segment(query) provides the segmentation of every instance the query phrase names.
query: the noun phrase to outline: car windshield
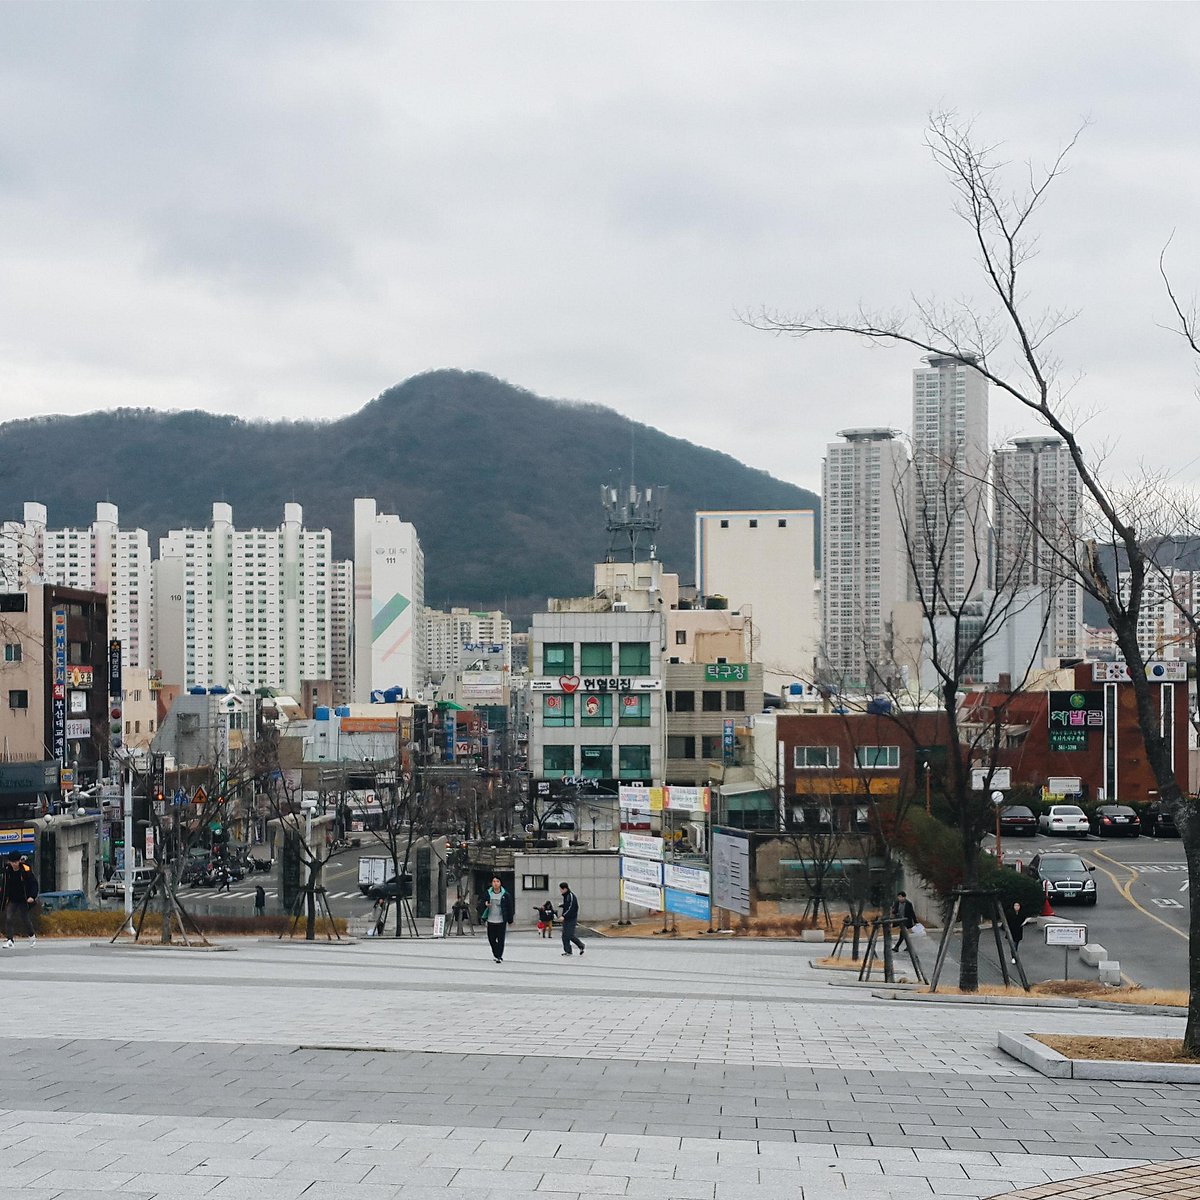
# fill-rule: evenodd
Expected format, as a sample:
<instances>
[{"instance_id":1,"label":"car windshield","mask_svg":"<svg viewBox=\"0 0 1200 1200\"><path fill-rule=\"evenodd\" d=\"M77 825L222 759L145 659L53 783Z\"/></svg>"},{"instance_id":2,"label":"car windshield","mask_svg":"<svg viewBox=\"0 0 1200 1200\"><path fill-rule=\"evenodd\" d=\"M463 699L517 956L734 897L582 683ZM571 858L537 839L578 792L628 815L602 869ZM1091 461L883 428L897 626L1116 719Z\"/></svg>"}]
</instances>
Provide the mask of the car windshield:
<instances>
[{"instance_id":1,"label":"car windshield","mask_svg":"<svg viewBox=\"0 0 1200 1200\"><path fill-rule=\"evenodd\" d=\"M1048 870L1068 872L1086 872L1086 866L1080 857L1072 855L1061 855L1063 856L1044 857L1039 865L1042 870Z\"/></svg>"},{"instance_id":2,"label":"car windshield","mask_svg":"<svg viewBox=\"0 0 1200 1200\"><path fill-rule=\"evenodd\" d=\"M1105 811L1113 815L1119 815L1130 816L1134 815L1132 809L1126 806L1113 806L1103 811Z\"/></svg>"},{"instance_id":3,"label":"car windshield","mask_svg":"<svg viewBox=\"0 0 1200 1200\"><path fill-rule=\"evenodd\" d=\"M1076 806L1057 806L1052 809L1053 814L1059 816L1079 816L1083 815L1082 809Z\"/></svg>"}]
</instances>

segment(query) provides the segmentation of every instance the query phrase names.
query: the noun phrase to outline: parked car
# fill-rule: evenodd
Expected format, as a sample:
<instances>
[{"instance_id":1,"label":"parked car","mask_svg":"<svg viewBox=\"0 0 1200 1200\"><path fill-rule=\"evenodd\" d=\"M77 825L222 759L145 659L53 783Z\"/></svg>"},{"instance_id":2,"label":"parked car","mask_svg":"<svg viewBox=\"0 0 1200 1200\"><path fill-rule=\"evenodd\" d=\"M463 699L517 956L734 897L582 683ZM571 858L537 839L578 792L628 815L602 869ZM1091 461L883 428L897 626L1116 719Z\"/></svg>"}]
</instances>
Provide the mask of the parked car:
<instances>
[{"instance_id":1,"label":"parked car","mask_svg":"<svg viewBox=\"0 0 1200 1200\"><path fill-rule=\"evenodd\" d=\"M1096 903L1096 885L1091 876L1095 868L1085 863L1078 854L1047 853L1036 855L1026 869L1026 875L1046 885L1050 901L1072 900L1091 905Z\"/></svg>"},{"instance_id":2,"label":"parked car","mask_svg":"<svg viewBox=\"0 0 1200 1200\"><path fill-rule=\"evenodd\" d=\"M1096 808L1090 819L1091 830L1099 836L1115 836L1138 837L1141 831L1140 823L1137 814L1130 806L1117 804L1105 804Z\"/></svg>"},{"instance_id":3,"label":"parked car","mask_svg":"<svg viewBox=\"0 0 1200 1200\"><path fill-rule=\"evenodd\" d=\"M1089 831L1088 819L1082 808L1075 805L1052 805L1038 819L1039 830L1050 835L1070 835L1086 837Z\"/></svg>"},{"instance_id":4,"label":"parked car","mask_svg":"<svg viewBox=\"0 0 1200 1200\"><path fill-rule=\"evenodd\" d=\"M397 899L398 894L402 894L406 898L411 898L413 893L412 875L403 875L403 891L397 886L398 882L397 877L393 877L384 883L372 885L366 893L371 900L388 900L393 901Z\"/></svg>"},{"instance_id":5,"label":"parked car","mask_svg":"<svg viewBox=\"0 0 1200 1200\"><path fill-rule=\"evenodd\" d=\"M132 880L132 889L134 897L140 897L149 889L157 874L156 867L138 867L133 869ZM98 891L101 898L108 899L123 898L125 889L125 872L119 869L110 878L100 885Z\"/></svg>"},{"instance_id":6,"label":"parked car","mask_svg":"<svg viewBox=\"0 0 1200 1200\"><path fill-rule=\"evenodd\" d=\"M1143 813L1141 820L1142 831L1153 837L1177 837L1179 834L1172 811L1160 801L1154 801L1149 804Z\"/></svg>"},{"instance_id":7,"label":"parked car","mask_svg":"<svg viewBox=\"0 0 1200 1200\"><path fill-rule=\"evenodd\" d=\"M1025 806L1015 805L1001 809L999 820L1000 828L1002 835L1023 835L1036 836L1038 832L1038 822L1031 809Z\"/></svg>"}]
</instances>

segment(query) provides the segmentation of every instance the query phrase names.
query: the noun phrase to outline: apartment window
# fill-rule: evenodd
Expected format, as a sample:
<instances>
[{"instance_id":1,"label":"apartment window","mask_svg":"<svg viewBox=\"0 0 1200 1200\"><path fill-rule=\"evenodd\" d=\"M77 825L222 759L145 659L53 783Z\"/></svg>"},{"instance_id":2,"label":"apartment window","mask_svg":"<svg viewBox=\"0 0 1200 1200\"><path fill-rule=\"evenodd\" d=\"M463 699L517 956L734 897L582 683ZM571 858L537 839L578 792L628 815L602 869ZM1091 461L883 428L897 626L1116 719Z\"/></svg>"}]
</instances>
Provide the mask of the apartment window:
<instances>
[{"instance_id":1,"label":"apartment window","mask_svg":"<svg viewBox=\"0 0 1200 1200\"><path fill-rule=\"evenodd\" d=\"M650 696L644 693L639 694L626 694L621 697L620 722L621 726L648 726L650 722Z\"/></svg>"},{"instance_id":2,"label":"apartment window","mask_svg":"<svg viewBox=\"0 0 1200 1200\"><path fill-rule=\"evenodd\" d=\"M723 739L721 735L703 735L701 741L701 758L706 761L719 760L723 759Z\"/></svg>"},{"instance_id":3,"label":"apartment window","mask_svg":"<svg viewBox=\"0 0 1200 1200\"><path fill-rule=\"evenodd\" d=\"M611 726L613 697L611 693L584 695L581 702L581 726Z\"/></svg>"},{"instance_id":4,"label":"apartment window","mask_svg":"<svg viewBox=\"0 0 1200 1200\"><path fill-rule=\"evenodd\" d=\"M741 690L730 690L725 693L726 701L725 707L728 712L745 712L745 692Z\"/></svg>"},{"instance_id":5,"label":"apartment window","mask_svg":"<svg viewBox=\"0 0 1200 1200\"><path fill-rule=\"evenodd\" d=\"M593 746L584 745L580 747L581 755L581 775L586 778L612 778L612 745Z\"/></svg>"},{"instance_id":6,"label":"apartment window","mask_svg":"<svg viewBox=\"0 0 1200 1200\"><path fill-rule=\"evenodd\" d=\"M22 592L0 595L0 612L27 612L27 594Z\"/></svg>"},{"instance_id":7,"label":"apartment window","mask_svg":"<svg viewBox=\"0 0 1200 1200\"><path fill-rule=\"evenodd\" d=\"M883 768L898 768L900 764L899 746L861 746L855 748L855 763L857 767L870 769Z\"/></svg>"},{"instance_id":8,"label":"apartment window","mask_svg":"<svg viewBox=\"0 0 1200 1200\"><path fill-rule=\"evenodd\" d=\"M720 528L725 529L729 529L729 523L728 519L721 519L720 522Z\"/></svg>"},{"instance_id":9,"label":"apartment window","mask_svg":"<svg viewBox=\"0 0 1200 1200\"><path fill-rule=\"evenodd\" d=\"M749 519L748 524L749 528L754 529L758 528L758 523L757 519Z\"/></svg>"},{"instance_id":10,"label":"apartment window","mask_svg":"<svg viewBox=\"0 0 1200 1200\"><path fill-rule=\"evenodd\" d=\"M544 726L561 727L574 725L574 696L552 693L543 695L542 713Z\"/></svg>"},{"instance_id":11,"label":"apartment window","mask_svg":"<svg viewBox=\"0 0 1200 1200\"><path fill-rule=\"evenodd\" d=\"M544 673L549 675L573 673L574 660L573 643L546 643L543 648L543 661Z\"/></svg>"},{"instance_id":12,"label":"apartment window","mask_svg":"<svg viewBox=\"0 0 1200 1200\"><path fill-rule=\"evenodd\" d=\"M678 690L668 693L668 710L679 713L695 711L695 692L688 690L684 691Z\"/></svg>"},{"instance_id":13,"label":"apartment window","mask_svg":"<svg viewBox=\"0 0 1200 1200\"><path fill-rule=\"evenodd\" d=\"M580 645L580 673L586 675L607 675L612 673L612 647L610 643L591 643L585 642Z\"/></svg>"},{"instance_id":14,"label":"apartment window","mask_svg":"<svg viewBox=\"0 0 1200 1200\"><path fill-rule=\"evenodd\" d=\"M667 741L667 756L671 759L694 759L696 751L696 740L695 736L677 735L669 735Z\"/></svg>"},{"instance_id":15,"label":"apartment window","mask_svg":"<svg viewBox=\"0 0 1200 1200\"><path fill-rule=\"evenodd\" d=\"M779 528L787 528L787 519L779 519L777 523Z\"/></svg>"},{"instance_id":16,"label":"apartment window","mask_svg":"<svg viewBox=\"0 0 1200 1200\"><path fill-rule=\"evenodd\" d=\"M649 642L626 643L622 642L619 648L619 670L621 675L646 675L650 673L651 652Z\"/></svg>"},{"instance_id":17,"label":"apartment window","mask_svg":"<svg viewBox=\"0 0 1200 1200\"><path fill-rule=\"evenodd\" d=\"M705 690L701 693L702 697L702 711L707 712L718 712L722 711L722 706L721 702L722 694L719 690Z\"/></svg>"},{"instance_id":18,"label":"apartment window","mask_svg":"<svg viewBox=\"0 0 1200 1200\"><path fill-rule=\"evenodd\" d=\"M28 709L29 704L28 695L28 690L10 690L8 694L10 709Z\"/></svg>"},{"instance_id":19,"label":"apartment window","mask_svg":"<svg viewBox=\"0 0 1200 1200\"><path fill-rule=\"evenodd\" d=\"M13 643L11 644L5 644L4 653L4 661L9 662L19 662L22 658L22 647L20 643Z\"/></svg>"},{"instance_id":20,"label":"apartment window","mask_svg":"<svg viewBox=\"0 0 1200 1200\"><path fill-rule=\"evenodd\" d=\"M686 645L687 639L687 634L686 630L675 630L675 645Z\"/></svg>"},{"instance_id":21,"label":"apartment window","mask_svg":"<svg viewBox=\"0 0 1200 1200\"><path fill-rule=\"evenodd\" d=\"M548 779L565 777L574 774L574 746L543 746L543 777Z\"/></svg>"},{"instance_id":22,"label":"apartment window","mask_svg":"<svg viewBox=\"0 0 1200 1200\"><path fill-rule=\"evenodd\" d=\"M619 779L634 779L649 778L651 749L649 745L621 745L619 749Z\"/></svg>"},{"instance_id":23,"label":"apartment window","mask_svg":"<svg viewBox=\"0 0 1200 1200\"><path fill-rule=\"evenodd\" d=\"M839 748L835 746L795 746L794 751L794 765L796 769L838 768L839 764Z\"/></svg>"}]
</instances>

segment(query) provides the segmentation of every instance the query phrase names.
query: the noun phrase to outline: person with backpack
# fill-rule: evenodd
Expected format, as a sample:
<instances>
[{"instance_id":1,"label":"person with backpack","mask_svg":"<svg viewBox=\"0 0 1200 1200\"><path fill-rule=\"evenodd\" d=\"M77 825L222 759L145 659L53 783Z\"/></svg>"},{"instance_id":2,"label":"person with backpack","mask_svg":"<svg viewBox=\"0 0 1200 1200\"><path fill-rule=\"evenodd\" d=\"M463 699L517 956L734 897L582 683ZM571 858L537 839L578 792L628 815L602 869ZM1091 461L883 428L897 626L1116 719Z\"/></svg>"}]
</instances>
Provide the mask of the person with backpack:
<instances>
[{"instance_id":1,"label":"person with backpack","mask_svg":"<svg viewBox=\"0 0 1200 1200\"><path fill-rule=\"evenodd\" d=\"M572 956L572 945L578 947L580 955L584 954L585 944L576 936L576 930L579 913L579 906L577 898L570 889L566 881L560 883L561 902L563 956Z\"/></svg>"},{"instance_id":2,"label":"person with backpack","mask_svg":"<svg viewBox=\"0 0 1200 1200\"><path fill-rule=\"evenodd\" d=\"M482 907L482 916L486 925L488 940L496 963L502 963L506 932L507 926L512 924L515 916L515 905L512 897L503 887L499 878L493 877L491 887L484 895Z\"/></svg>"},{"instance_id":3,"label":"person with backpack","mask_svg":"<svg viewBox=\"0 0 1200 1200\"><path fill-rule=\"evenodd\" d=\"M0 902L4 911L5 948L13 948L14 925L19 926L31 947L37 944L32 924L32 914L39 893L35 875L19 851L13 850L9 854L0 883Z\"/></svg>"}]
</instances>

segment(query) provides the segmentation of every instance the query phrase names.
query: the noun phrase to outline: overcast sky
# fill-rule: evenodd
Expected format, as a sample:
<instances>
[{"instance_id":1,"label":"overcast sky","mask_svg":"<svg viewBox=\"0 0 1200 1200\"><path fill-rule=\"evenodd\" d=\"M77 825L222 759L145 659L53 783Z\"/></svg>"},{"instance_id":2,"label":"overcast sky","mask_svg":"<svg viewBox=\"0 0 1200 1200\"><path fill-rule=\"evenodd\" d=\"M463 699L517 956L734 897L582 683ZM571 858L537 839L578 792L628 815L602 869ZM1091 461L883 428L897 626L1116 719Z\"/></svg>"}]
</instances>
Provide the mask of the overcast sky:
<instances>
[{"instance_id":1,"label":"overcast sky","mask_svg":"<svg viewBox=\"0 0 1200 1200\"><path fill-rule=\"evenodd\" d=\"M954 106L1018 160L1050 156L1086 117L1092 121L1043 215L1041 254L1029 275L1034 301L1082 308L1057 345L1096 440L1110 443L1124 470L1150 459L1191 478L1200 475L1195 366L1171 333L1156 259L1174 229L1170 260L1185 292L1200 286L1200 6L1172 4L738 4L734 5L206 3L5 3L0 16L0 418L121 406L198 407L266 418L341 416L412 374L443 366L483 370L546 396L597 402L805 485L819 487L821 450L842 427L909 424L911 354L843 341L777 340L738 323L742 310L906 304L909 295L982 296L965 231L922 142L928 111ZM993 439L1034 428L998 399L991 414Z\"/></svg>"}]
</instances>

